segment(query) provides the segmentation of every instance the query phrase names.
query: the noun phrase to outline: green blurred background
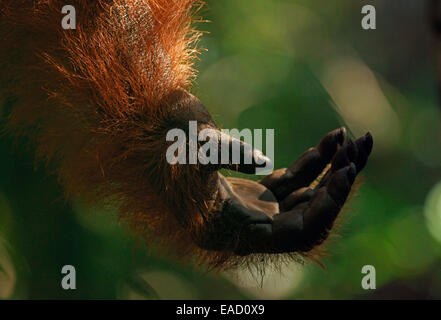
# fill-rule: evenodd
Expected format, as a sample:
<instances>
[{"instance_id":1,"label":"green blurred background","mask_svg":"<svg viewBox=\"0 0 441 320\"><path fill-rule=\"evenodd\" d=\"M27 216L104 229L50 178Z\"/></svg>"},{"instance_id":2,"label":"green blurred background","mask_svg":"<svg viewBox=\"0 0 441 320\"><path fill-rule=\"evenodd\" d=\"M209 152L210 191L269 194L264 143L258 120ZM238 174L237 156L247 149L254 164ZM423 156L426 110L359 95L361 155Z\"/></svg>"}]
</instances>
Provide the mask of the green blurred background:
<instances>
[{"instance_id":1,"label":"green blurred background","mask_svg":"<svg viewBox=\"0 0 441 320\"><path fill-rule=\"evenodd\" d=\"M280 272L269 267L263 280L243 270L218 274L149 254L145 245L138 242L116 220L114 212L97 211L64 200L62 191L55 178L48 176L41 166L35 167L32 155L25 142L15 145L11 138L1 137L0 145L0 299L50 299L238 299L242 298L287 299L441 298L441 120L432 48L434 43L428 21L427 2L412 0L376 0L366 1L344 0L223 0L210 2L201 14L210 21L197 27L210 32L204 35L201 45L207 49L198 61L199 77L194 91L213 114L218 124L225 128L275 128L275 168L286 167L308 147L315 145L326 132L344 125L353 137L371 131L375 140L374 151L362 177L364 183L345 211L346 222L338 238L328 248L329 255L323 259L324 270L314 263L285 265ZM364 4L376 5L378 29L366 31L361 28L361 9ZM77 290L66 291L61 288L61 267L72 264L76 268ZM367 291L361 288L361 270L364 265L373 265L376 269L377 290Z\"/></svg>"}]
</instances>

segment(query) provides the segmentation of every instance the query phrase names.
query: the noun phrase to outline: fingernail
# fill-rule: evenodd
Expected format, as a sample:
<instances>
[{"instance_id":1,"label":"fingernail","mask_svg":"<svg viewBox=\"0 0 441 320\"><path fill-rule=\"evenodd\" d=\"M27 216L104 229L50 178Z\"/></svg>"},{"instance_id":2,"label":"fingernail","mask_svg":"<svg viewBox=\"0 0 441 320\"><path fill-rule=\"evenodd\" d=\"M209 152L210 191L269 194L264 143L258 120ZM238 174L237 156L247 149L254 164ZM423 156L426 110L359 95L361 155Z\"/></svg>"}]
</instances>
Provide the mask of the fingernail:
<instances>
[{"instance_id":1,"label":"fingernail","mask_svg":"<svg viewBox=\"0 0 441 320\"><path fill-rule=\"evenodd\" d=\"M372 152L373 144L373 138L369 131L368 131L364 137L364 147L367 154L370 154L371 150Z\"/></svg>"},{"instance_id":2,"label":"fingernail","mask_svg":"<svg viewBox=\"0 0 441 320\"><path fill-rule=\"evenodd\" d=\"M337 142L338 142L339 145L343 145L344 142L346 137L346 131L345 127L341 127L339 131L338 138Z\"/></svg>"}]
</instances>

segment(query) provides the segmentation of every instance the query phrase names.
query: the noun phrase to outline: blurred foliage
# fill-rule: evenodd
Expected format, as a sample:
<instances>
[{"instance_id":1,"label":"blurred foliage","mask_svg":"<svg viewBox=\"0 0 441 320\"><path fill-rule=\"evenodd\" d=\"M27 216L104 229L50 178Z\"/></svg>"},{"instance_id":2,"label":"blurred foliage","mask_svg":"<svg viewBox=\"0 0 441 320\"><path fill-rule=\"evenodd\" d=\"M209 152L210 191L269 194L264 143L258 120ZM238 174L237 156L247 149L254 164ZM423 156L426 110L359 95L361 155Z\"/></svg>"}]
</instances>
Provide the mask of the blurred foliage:
<instances>
[{"instance_id":1,"label":"blurred foliage","mask_svg":"<svg viewBox=\"0 0 441 320\"><path fill-rule=\"evenodd\" d=\"M2 137L0 143L0 298L170 299L313 298L441 298L441 118L431 51L433 45L426 15L426 1L371 0L377 11L377 30L361 30L361 8L367 1L339 0L225 0L211 1L202 13L210 22L197 26L208 31L201 43L206 49L198 63L200 75L194 91L211 111L220 126L226 128L275 128L275 164L277 168L287 166L307 148L317 143L324 133L343 125L356 137L370 129L375 139L374 152L363 174L363 184L345 211L346 222L337 239L329 244L327 257L323 259L324 269L313 263L284 265L282 270L268 269L262 282L245 270L218 274L190 266L183 266L170 259L151 254L118 223L113 212L84 207L79 202L67 203L55 178L47 175L42 166L35 166L31 152L24 142L14 143L9 137ZM77 291L63 291L60 285L62 265L75 265L77 273ZM377 267L377 290L367 292L361 288L361 268L368 264Z\"/></svg>"}]
</instances>

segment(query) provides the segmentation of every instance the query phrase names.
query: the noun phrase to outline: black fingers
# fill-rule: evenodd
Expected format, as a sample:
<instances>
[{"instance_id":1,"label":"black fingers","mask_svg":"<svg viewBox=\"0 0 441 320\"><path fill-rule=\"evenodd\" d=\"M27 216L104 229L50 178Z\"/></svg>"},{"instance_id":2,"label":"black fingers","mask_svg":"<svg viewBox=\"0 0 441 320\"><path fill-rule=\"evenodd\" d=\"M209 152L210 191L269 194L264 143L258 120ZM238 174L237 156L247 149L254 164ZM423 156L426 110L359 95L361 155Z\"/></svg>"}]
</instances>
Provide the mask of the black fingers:
<instances>
[{"instance_id":1,"label":"black fingers","mask_svg":"<svg viewBox=\"0 0 441 320\"><path fill-rule=\"evenodd\" d=\"M328 183L333 173L342 168L348 166L352 163L355 165L356 175L365 167L368 158L372 150L373 144L373 138L369 132L363 136L358 139L354 142L351 139L337 152L332 160L332 166L316 189Z\"/></svg>"},{"instance_id":2,"label":"black fingers","mask_svg":"<svg viewBox=\"0 0 441 320\"><path fill-rule=\"evenodd\" d=\"M358 139L354 142L350 139L347 144L337 152L333 159L331 168L322 181L314 190L315 194L310 201L308 209L303 212L304 226L303 232L305 248L307 250L321 243L327 236L338 214L346 201L357 174L363 169L371 152L373 145L373 138L368 132L366 135Z\"/></svg>"},{"instance_id":3,"label":"black fingers","mask_svg":"<svg viewBox=\"0 0 441 320\"><path fill-rule=\"evenodd\" d=\"M354 142L351 140L337 151L332 160L331 168L322 181L314 190L307 188L298 189L290 194L279 203L283 212L273 218L271 238L266 239L266 246L262 245L259 252L267 252L278 253L298 251L307 252L324 241L332 228L335 220L346 201L357 174L362 170L372 149L373 143L372 136L368 133Z\"/></svg>"},{"instance_id":4,"label":"black fingers","mask_svg":"<svg viewBox=\"0 0 441 320\"><path fill-rule=\"evenodd\" d=\"M356 140L355 144L357 147L357 156L355 160L357 172L358 173L364 168L367 162L367 160L372 150L373 146L373 139L369 131L366 135Z\"/></svg>"},{"instance_id":5,"label":"black fingers","mask_svg":"<svg viewBox=\"0 0 441 320\"><path fill-rule=\"evenodd\" d=\"M322 156L325 162L329 162L332 158L337 150L338 146L343 145L346 137L346 130L343 126L330 132L324 136L321 141L317 147L318 150Z\"/></svg>"},{"instance_id":6,"label":"black fingers","mask_svg":"<svg viewBox=\"0 0 441 320\"><path fill-rule=\"evenodd\" d=\"M291 210L294 207L300 203L309 201L312 197L314 195L314 191L312 189L304 187L297 190L293 192L286 197L281 201L279 202L279 206L280 212L283 212Z\"/></svg>"},{"instance_id":7,"label":"black fingers","mask_svg":"<svg viewBox=\"0 0 441 320\"><path fill-rule=\"evenodd\" d=\"M295 190L309 185L323 170L333 157L346 138L346 131L343 127L332 131L325 135L318 145L317 147L311 148L302 154L289 168L277 170L272 174L265 177L260 183L270 189L278 200L281 201Z\"/></svg>"},{"instance_id":8,"label":"black fingers","mask_svg":"<svg viewBox=\"0 0 441 320\"><path fill-rule=\"evenodd\" d=\"M311 148L302 154L288 169L298 182L299 185L306 186L310 184L332 159L336 152L339 146L341 146L344 142L346 134L346 130L343 127L332 131L325 135L320 142L317 147Z\"/></svg>"},{"instance_id":9,"label":"black fingers","mask_svg":"<svg viewBox=\"0 0 441 320\"><path fill-rule=\"evenodd\" d=\"M281 253L298 251L307 252L325 240L337 216L348 196L356 176L355 164L350 164L333 172L327 184L315 190L303 188L292 193L282 201L281 205L286 211L274 216L272 221L255 221L244 226L240 234L239 241L234 253L241 255L246 255L252 253Z\"/></svg>"},{"instance_id":10,"label":"black fingers","mask_svg":"<svg viewBox=\"0 0 441 320\"><path fill-rule=\"evenodd\" d=\"M336 171L331 177L329 182L326 187L328 193L331 197L336 203L340 207L342 207L346 200L356 176L356 168L353 162L350 165Z\"/></svg>"}]
</instances>

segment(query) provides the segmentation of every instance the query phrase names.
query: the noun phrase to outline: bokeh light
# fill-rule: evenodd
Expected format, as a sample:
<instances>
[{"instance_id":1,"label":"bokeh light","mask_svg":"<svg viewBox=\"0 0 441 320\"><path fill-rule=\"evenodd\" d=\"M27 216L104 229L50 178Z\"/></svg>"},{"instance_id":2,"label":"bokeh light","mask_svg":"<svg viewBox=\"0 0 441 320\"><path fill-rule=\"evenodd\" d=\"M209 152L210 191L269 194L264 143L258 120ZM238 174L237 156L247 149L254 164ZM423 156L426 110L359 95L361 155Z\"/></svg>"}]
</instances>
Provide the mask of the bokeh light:
<instances>
[{"instance_id":1,"label":"bokeh light","mask_svg":"<svg viewBox=\"0 0 441 320\"><path fill-rule=\"evenodd\" d=\"M424 211L426 219L426 224L427 228L432 236L441 243L441 181L438 184L434 186L428 195L425 204Z\"/></svg>"}]
</instances>

